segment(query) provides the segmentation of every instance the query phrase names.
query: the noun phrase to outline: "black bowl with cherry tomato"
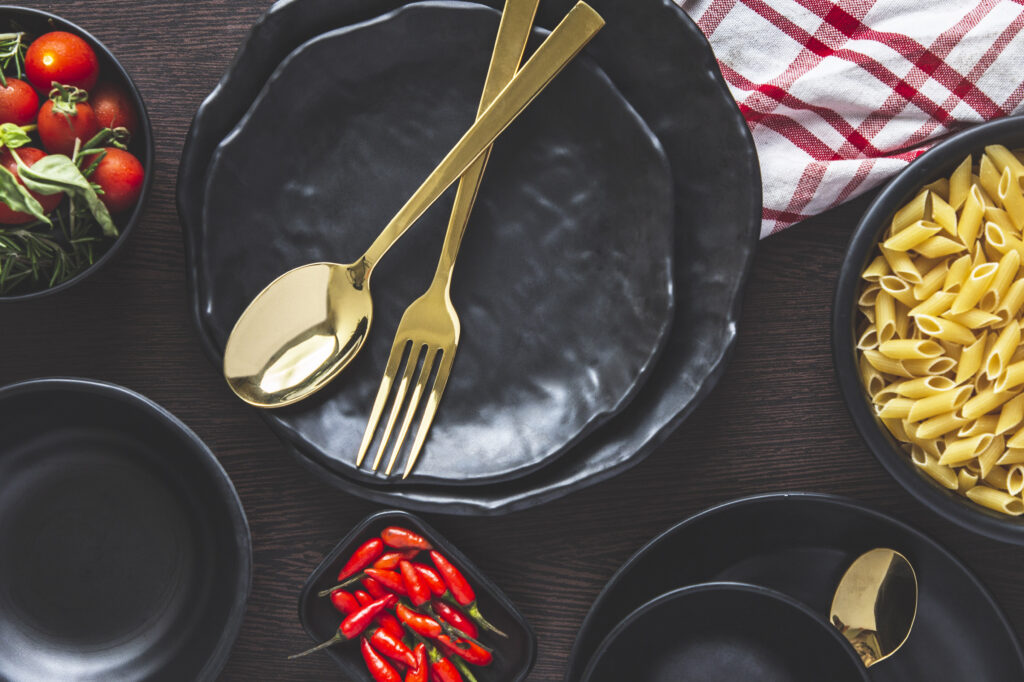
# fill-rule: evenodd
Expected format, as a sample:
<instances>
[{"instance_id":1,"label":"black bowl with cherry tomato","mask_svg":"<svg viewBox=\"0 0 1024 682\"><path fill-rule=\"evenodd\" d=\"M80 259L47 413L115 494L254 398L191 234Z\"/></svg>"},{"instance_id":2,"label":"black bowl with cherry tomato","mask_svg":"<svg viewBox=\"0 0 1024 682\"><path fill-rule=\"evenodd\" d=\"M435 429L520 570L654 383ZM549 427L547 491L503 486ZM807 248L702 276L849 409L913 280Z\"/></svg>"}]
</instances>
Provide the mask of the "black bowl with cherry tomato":
<instances>
[{"instance_id":1,"label":"black bowl with cherry tomato","mask_svg":"<svg viewBox=\"0 0 1024 682\"><path fill-rule=\"evenodd\" d=\"M21 7L0 5L0 202L0 301L31 300L66 289L93 273L113 257L138 222L152 181L153 133L142 97L122 65L100 41L77 25L48 12Z\"/></svg>"},{"instance_id":2,"label":"black bowl with cherry tomato","mask_svg":"<svg viewBox=\"0 0 1024 682\"><path fill-rule=\"evenodd\" d=\"M360 617L354 601L348 609L332 587L347 580L356 582L344 588L352 596L359 590L375 591L373 585L366 585L367 569L380 579L389 578L401 582L402 570L418 565L440 575L441 583L423 606L416 606L413 594L403 595L388 611L399 636L405 627L404 643L412 651L421 641L434 650L434 656L456 659L451 649L443 651L448 642L470 649L448 625L460 622L460 613L475 623L460 627L472 630L473 639L491 652L486 663L468 665L465 659L456 662L482 682L509 682L525 680L536 658L536 639L532 628L511 601L443 536L416 515L401 511L384 511L371 515L355 526L324 559L306 581L299 598L299 619L311 639L322 643L335 637L348 616ZM365 653L361 649L376 645L373 629L388 630L382 620L357 634L347 629L352 641L339 641L309 656L328 655L339 665L348 679L375 682L380 679L396 679L387 675L374 676L367 667L375 655L397 671L402 669L400 658L388 658L386 647L376 646L381 651ZM432 639L427 631L414 632L422 619L431 620L434 615L439 623L447 619L443 635ZM392 553L406 559L406 567L386 563ZM409 679L411 669L398 673L402 680ZM365 600L386 598L383 594L366 595ZM381 581L375 589L389 589ZM297 668L303 665L301 658L293 663ZM447 584L452 586L440 597ZM362 642L369 634L370 644ZM465 675L453 679L470 679Z\"/></svg>"}]
</instances>

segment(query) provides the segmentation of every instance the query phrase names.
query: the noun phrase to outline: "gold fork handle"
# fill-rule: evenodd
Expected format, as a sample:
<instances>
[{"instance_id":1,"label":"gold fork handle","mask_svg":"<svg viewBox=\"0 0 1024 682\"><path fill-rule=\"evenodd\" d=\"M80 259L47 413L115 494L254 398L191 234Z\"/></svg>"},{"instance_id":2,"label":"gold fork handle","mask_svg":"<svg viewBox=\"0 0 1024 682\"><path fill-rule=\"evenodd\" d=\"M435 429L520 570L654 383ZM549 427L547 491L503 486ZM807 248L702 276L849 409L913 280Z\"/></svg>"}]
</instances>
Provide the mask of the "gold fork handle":
<instances>
[{"instance_id":1,"label":"gold fork handle","mask_svg":"<svg viewBox=\"0 0 1024 682\"><path fill-rule=\"evenodd\" d=\"M501 91L514 77L519 67L526 44L531 32L539 0L506 0L481 98L477 116L481 116ZM488 147L463 174L459 182L434 279L434 286L446 286L451 278L454 265L492 148Z\"/></svg>"},{"instance_id":2,"label":"gold fork handle","mask_svg":"<svg viewBox=\"0 0 1024 682\"><path fill-rule=\"evenodd\" d=\"M578 2L546 39L517 74L469 129L386 226L361 259L367 269L371 268L411 225L492 143L500 134L550 82L583 48L603 26L604 22L600 15L584 2Z\"/></svg>"}]
</instances>

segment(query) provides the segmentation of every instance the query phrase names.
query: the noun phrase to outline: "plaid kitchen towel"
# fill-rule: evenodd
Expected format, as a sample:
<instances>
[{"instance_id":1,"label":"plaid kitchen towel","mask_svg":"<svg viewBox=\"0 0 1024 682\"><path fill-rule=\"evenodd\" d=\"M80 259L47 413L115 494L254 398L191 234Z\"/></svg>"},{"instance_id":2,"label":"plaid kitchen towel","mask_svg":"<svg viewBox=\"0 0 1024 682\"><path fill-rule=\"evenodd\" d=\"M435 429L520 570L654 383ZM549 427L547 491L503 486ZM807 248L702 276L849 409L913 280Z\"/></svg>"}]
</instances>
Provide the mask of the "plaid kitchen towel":
<instances>
[{"instance_id":1,"label":"plaid kitchen towel","mask_svg":"<svg viewBox=\"0 0 1024 682\"><path fill-rule=\"evenodd\" d=\"M709 39L725 79L751 129L760 159L764 198L761 233L762 238L859 195L894 175L941 137L969 125L1022 111L1024 96L1024 0L675 0L691 17Z\"/></svg>"}]
</instances>

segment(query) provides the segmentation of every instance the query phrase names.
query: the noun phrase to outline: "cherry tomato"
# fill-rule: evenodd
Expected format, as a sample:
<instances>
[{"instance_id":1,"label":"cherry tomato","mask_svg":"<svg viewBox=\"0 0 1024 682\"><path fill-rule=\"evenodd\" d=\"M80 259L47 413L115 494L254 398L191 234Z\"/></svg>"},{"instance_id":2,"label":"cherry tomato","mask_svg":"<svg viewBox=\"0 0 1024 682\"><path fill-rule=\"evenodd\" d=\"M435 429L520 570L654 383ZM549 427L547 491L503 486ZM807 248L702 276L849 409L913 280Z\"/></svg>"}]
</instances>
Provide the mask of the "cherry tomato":
<instances>
[{"instance_id":1,"label":"cherry tomato","mask_svg":"<svg viewBox=\"0 0 1024 682\"><path fill-rule=\"evenodd\" d=\"M38 90L44 93L49 92L54 81L67 86L73 86L89 90L96 84L99 74L99 64L95 53L85 40L71 33L59 31L44 34L31 43L25 55L25 69L29 82Z\"/></svg>"},{"instance_id":2,"label":"cherry tomato","mask_svg":"<svg viewBox=\"0 0 1024 682\"><path fill-rule=\"evenodd\" d=\"M0 223L9 225L29 222L35 218L30 214L14 211L0 200ZM42 150L31 147L21 147L15 151L25 164L30 167L47 155ZM40 202L44 213L49 213L56 208L64 195L60 193L51 195L42 195L35 192L29 193ZM23 184L17 172L18 164L9 150L5 148L0 155L0 165L15 175L19 183Z\"/></svg>"},{"instance_id":3,"label":"cherry tomato","mask_svg":"<svg viewBox=\"0 0 1024 682\"><path fill-rule=\"evenodd\" d=\"M13 78L7 78L7 86L0 86L0 123L13 123L20 126L27 125L34 122L39 106L39 97L33 88L26 82Z\"/></svg>"},{"instance_id":4,"label":"cherry tomato","mask_svg":"<svg viewBox=\"0 0 1024 682\"><path fill-rule=\"evenodd\" d=\"M144 181L144 169L138 159L130 153L114 147L106 147L106 154L97 166L89 179L100 186L104 192L99 197L111 213L120 213L133 207L141 193ZM84 164L86 168L92 162L91 158L87 158Z\"/></svg>"},{"instance_id":5,"label":"cherry tomato","mask_svg":"<svg viewBox=\"0 0 1024 682\"><path fill-rule=\"evenodd\" d=\"M40 109L37 122L39 135L45 149L51 153L64 154L70 156L73 152L76 138L82 139L82 145L101 130L94 112L89 103L81 102L75 104L75 114L66 114L54 109L54 101L48 100Z\"/></svg>"},{"instance_id":6,"label":"cherry tomato","mask_svg":"<svg viewBox=\"0 0 1024 682\"><path fill-rule=\"evenodd\" d=\"M101 128L110 128L125 127L133 137L138 129L138 117L131 97L125 90L118 86L108 82L100 82L90 93L89 100Z\"/></svg>"}]
</instances>

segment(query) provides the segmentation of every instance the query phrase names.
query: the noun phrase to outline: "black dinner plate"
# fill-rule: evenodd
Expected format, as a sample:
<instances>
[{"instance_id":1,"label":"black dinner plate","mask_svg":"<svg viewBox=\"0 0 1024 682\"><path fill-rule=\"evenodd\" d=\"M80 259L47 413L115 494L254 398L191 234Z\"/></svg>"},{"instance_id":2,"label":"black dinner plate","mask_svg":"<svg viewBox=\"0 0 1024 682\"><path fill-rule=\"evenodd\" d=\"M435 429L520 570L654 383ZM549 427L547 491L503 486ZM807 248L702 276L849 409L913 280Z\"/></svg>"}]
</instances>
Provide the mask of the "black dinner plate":
<instances>
[{"instance_id":1,"label":"black dinner plate","mask_svg":"<svg viewBox=\"0 0 1024 682\"><path fill-rule=\"evenodd\" d=\"M744 498L709 509L665 531L642 548L617 571L599 595L584 620L571 653L566 682L577 682L598 646L615 624L647 601L678 587L709 581L731 581L755 584L789 595L821 614L828 613L834 590L848 565L865 551L886 546L904 554L915 568L919 583L919 603L914 627L904 646L890 658L872 667L869 676L877 682L916 680L970 680L974 682L1001 682L1024 679L1024 655L1008 621L985 587L954 555L920 532L888 516L841 497L804 493L789 493Z\"/></svg>"},{"instance_id":2,"label":"black dinner plate","mask_svg":"<svg viewBox=\"0 0 1024 682\"><path fill-rule=\"evenodd\" d=\"M46 680L127 680L166 681L215 679L226 661L242 623L251 580L251 542L247 521L233 485L210 450L182 423L153 402L122 387L89 379L37 379L0 388L0 626L0 681Z\"/></svg>"},{"instance_id":3,"label":"black dinner plate","mask_svg":"<svg viewBox=\"0 0 1024 682\"><path fill-rule=\"evenodd\" d=\"M660 140L672 167L676 203L674 256L675 316L665 347L649 379L627 407L547 467L509 483L458 489L421 485L400 488L357 483L316 463L301 442L293 442L268 414L263 414L309 469L346 491L385 503L438 512L462 514L497 514L533 506L605 479L638 463L670 434L716 385L735 340L740 298L759 232L761 199L757 157L750 134L720 74L707 41L689 18L669 0L592 0L592 4L608 22L587 49ZM297 45L327 30L371 19L406 3L402 0L286 0L276 3L255 26L225 76L197 112L183 151L177 197L188 261L188 279L194 318L208 356L219 366L219 350L203 324L199 294L200 281L197 230L200 223L206 172L214 149L242 117L274 69ZM538 24L551 29L571 6L570 0L546 0L539 9ZM488 0L485 4L500 8L501 0Z\"/></svg>"},{"instance_id":4,"label":"black dinner plate","mask_svg":"<svg viewBox=\"0 0 1024 682\"><path fill-rule=\"evenodd\" d=\"M455 271L451 297L463 331L444 399L409 483L481 484L521 476L542 466L625 405L647 375L671 323L673 207L669 166L655 137L595 64L582 58L569 65L495 143ZM203 218L198 235L205 326L222 349L238 316L265 285L287 270L312 262L354 262L473 121L501 13L477 4L427 2L408 5L371 21L325 33L295 49L279 66L242 120L215 151L207 177ZM382 480L367 467L355 468L355 458L402 312L431 283L450 210L451 189L382 259L373 280L373 325L367 345L342 375L316 396L270 416L319 463L349 477Z\"/></svg>"},{"instance_id":5,"label":"black dinner plate","mask_svg":"<svg viewBox=\"0 0 1024 682\"><path fill-rule=\"evenodd\" d=\"M734 682L752 680L759 682L867 682L866 669L850 644L824 618L796 600L774 590L744 583L710 582L679 588L657 597L636 609L612 630L599 647L583 675L584 682L621 682L628 679L649 682Z\"/></svg>"}]
</instances>

